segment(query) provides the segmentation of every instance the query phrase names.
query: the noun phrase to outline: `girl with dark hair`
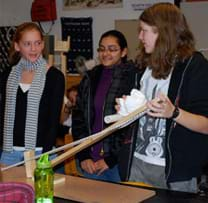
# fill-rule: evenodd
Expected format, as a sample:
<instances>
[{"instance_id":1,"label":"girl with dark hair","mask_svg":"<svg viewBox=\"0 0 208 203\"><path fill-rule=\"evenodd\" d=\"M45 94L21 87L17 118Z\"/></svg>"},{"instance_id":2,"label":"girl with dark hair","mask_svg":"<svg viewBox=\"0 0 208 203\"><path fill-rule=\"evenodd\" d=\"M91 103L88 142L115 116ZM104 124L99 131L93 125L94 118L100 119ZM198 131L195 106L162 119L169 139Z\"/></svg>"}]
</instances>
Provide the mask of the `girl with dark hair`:
<instances>
[{"instance_id":1,"label":"girl with dark hair","mask_svg":"<svg viewBox=\"0 0 208 203\"><path fill-rule=\"evenodd\" d=\"M98 52L98 56L101 64L89 71L87 71L79 86L76 106L75 107L72 112L72 134L75 140L84 138L94 133L96 133L102 130L107 126L104 122L104 117L107 115L114 114L115 110L114 106L116 97L120 97L124 94L129 94L132 87L130 84L135 79L130 77L130 73L134 70L134 64L127 61L127 42L123 34L116 30L110 30L102 35L99 42ZM124 131L118 131L118 132L96 144L80 152L77 156L84 176L90 178L116 182L120 181L117 165L118 163L119 151L122 144Z\"/></svg>"}]
</instances>

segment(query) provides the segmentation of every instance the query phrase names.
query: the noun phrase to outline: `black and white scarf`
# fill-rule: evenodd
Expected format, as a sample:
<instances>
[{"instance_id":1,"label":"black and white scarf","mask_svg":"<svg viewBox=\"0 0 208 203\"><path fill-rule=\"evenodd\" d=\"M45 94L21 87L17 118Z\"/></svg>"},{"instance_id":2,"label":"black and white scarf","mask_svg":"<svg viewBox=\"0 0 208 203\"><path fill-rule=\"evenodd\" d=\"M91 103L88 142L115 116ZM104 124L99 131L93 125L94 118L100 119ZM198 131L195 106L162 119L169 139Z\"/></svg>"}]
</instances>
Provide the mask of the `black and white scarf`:
<instances>
[{"instance_id":1,"label":"black and white scarf","mask_svg":"<svg viewBox=\"0 0 208 203\"><path fill-rule=\"evenodd\" d=\"M31 62L23 58L19 62L16 66L13 67L11 72L8 78L6 89L6 99L5 112L4 127L3 146L3 150L8 151L12 151L13 145L13 134L15 114L17 92L21 77L22 71L25 70L34 70L35 74L29 90L28 91L27 106L25 126L25 149L33 149L36 147L37 129L38 121L39 107L40 101L45 85L46 76L47 68L47 64L44 58L41 55L35 62Z\"/></svg>"}]
</instances>

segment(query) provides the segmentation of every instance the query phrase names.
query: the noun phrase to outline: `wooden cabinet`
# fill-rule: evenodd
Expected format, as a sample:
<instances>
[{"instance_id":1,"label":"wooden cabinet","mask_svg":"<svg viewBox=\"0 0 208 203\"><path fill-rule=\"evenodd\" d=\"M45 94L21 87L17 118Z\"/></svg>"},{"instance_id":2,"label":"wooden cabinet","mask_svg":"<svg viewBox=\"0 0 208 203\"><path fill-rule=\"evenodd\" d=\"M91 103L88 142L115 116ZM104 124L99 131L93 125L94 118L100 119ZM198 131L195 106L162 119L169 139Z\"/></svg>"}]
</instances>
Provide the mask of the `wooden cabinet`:
<instances>
[{"instance_id":1,"label":"wooden cabinet","mask_svg":"<svg viewBox=\"0 0 208 203\"><path fill-rule=\"evenodd\" d=\"M82 78L82 76L78 74L74 75L76 74L66 74L66 89L67 89L74 85L78 85L80 82Z\"/></svg>"}]
</instances>

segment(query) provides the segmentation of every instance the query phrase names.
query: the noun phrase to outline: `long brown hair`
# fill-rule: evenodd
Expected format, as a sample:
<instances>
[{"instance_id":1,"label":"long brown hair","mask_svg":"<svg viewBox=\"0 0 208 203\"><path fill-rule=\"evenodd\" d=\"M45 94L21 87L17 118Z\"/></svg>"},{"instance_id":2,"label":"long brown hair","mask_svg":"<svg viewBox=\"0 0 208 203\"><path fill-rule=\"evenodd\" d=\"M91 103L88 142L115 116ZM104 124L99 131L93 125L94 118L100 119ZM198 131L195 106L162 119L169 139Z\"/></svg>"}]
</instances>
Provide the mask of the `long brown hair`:
<instances>
[{"instance_id":1,"label":"long brown hair","mask_svg":"<svg viewBox=\"0 0 208 203\"><path fill-rule=\"evenodd\" d=\"M15 43L19 43L19 42L22 38L23 34L28 31L35 30L39 32L40 34L41 39L43 40L44 37L39 26L35 23L31 22L25 22L18 26L16 31L13 37L13 39L11 45L9 57L9 61L11 65L13 65L17 64L21 57L20 53L15 50Z\"/></svg>"},{"instance_id":2,"label":"long brown hair","mask_svg":"<svg viewBox=\"0 0 208 203\"><path fill-rule=\"evenodd\" d=\"M195 42L193 34L190 30L186 20L183 14L178 7L173 4L169 3L158 3L148 8L143 12L139 18L139 21L142 21L147 24L156 28L158 35L153 53L149 54L145 53L144 47L142 43L139 44L138 54L137 61L141 69L149 66L152 70L153 77L160 79L162 78L165 79L169 74L176 60L183 60L192 55L195 50Z\"/></svg>"}]
</instances>

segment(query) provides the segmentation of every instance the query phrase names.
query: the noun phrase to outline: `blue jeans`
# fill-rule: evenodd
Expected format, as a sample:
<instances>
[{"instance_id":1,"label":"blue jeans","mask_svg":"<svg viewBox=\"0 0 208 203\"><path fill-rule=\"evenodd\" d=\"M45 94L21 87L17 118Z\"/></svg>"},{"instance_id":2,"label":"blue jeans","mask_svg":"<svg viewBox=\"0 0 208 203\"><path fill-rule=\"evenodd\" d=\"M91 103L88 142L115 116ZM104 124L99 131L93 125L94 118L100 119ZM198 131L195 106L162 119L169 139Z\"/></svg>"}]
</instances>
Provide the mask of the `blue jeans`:
<instances>
[{"instance_id":1,"label":"blue jeans","mask_svg":"<svg viewBox=\"0 0 208 203\"><path fill-rule=\"evenodd\" d=\"M18 151L14 150L10 152L5 151L1 151L0 153L1 155L0 159L0 163L10 166L8 165L12 165L22 161L24 161L24 151ZM64 173L64 169L61 169L63 168L58 166L54 168L54 171L58 173ZM57 157L57 154L51 154L49 157L50 161L51 160ZM43 152L40 150L36 151L35 152L35 156L39 155Z\"/></svg>"},{"instance_id":2,"label":"blue jeans","mask_svg":"<svg viewBox=\"0 0 208 203\"><path fill-rule=\"evenodd\" d=\"M2 151L1 154L0 163L7 165L12 165L22 161L24 161L24 151L18 151L14 150L10 152L4 151ZM36 156L41 154L43 152L41 151L35 151L35 154Z\"/></svg>"},{"instance_id":3,"label":"blue jeans","mask_svg":"<svg viewBox=\"0 0 208 203\"><path fill-rule=\"evenodd\" d=\"M0 151L0 163L7 165L7 166L15 164L19 162L24 161L24 151L18 151L14 150L10 152L4 151ZM65 174L64 169L64 165L62 164L58 164L60 165L56 166L53 168L55 173L58 173ZM51 160L57 157L57 154L53 154L49 156L50 161ZM39 155L43 152L40 150L39 151L35 151L35 156Z\"/></svg>"},{"instance_id":4,"label":"blue jeans","mask_svg":"<svg viewBox=\"0 0 208 203\"><path fill-rule=\"evenodd\" d=\"M90 174L82 170L82 173L84 177L91 179L101 180L105 181L114 182L119 182L121 181L118 170L118 166L117 165L112 168L105 171L101 174L100 175L94 174Z\"/></svg>"}]
</instances>

